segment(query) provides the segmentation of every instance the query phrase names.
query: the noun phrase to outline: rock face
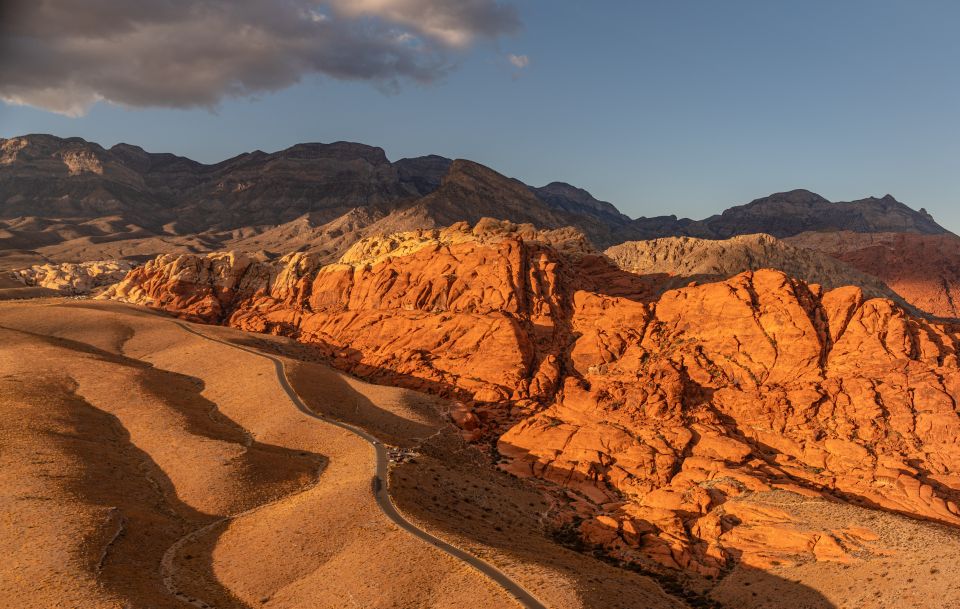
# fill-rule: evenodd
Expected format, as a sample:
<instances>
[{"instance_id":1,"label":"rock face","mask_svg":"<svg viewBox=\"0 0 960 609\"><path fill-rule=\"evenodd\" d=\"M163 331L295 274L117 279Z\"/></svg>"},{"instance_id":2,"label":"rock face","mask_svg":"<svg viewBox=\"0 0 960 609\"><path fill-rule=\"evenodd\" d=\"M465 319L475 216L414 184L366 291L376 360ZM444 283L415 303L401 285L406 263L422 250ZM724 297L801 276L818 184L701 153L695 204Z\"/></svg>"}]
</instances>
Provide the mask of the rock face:
<instances>
[{"instance_id":1,"label":"rock face","mask_svg":"<svg viewBox=\"0 0 960 609\"><path fill-rule=\"evenodd\" d=\"M818 284L827 290L848 285L860 286L867 298L881 297L900 301L899 296L882 281L828 255L809 249L790 245L769 235L757 234L733 237L723 240L711 240L688 237L674 237L643 241L627 242L607 249L605 253L623 270L642 275L662 275L661 289L683 287L692 282L711 282L729 278L743 272L767 268L779 270L790 276L811 284Z\"/></svg>"},{"instance_id":2,"label":"rock face","mask_svg":"<svg viewBox=\"0 0 960 609\"><path fill-rule=\"evenodd\" d=\"M868 234L843 231L830 233L802 233L788 239L789 243L823 252L853 267L877 277L914 306L925 312L939 317L960 318L960 238L952 234L926 235L907 233L876 233Z\"/></svg>"},{"instance_id":3,"label":"rock face","mask_svg":"<svg viewBox=\"0 0 960 609\"><path fill-rule=\"evenodd\" d=\"M763 566L777 562L844 561L870 549L870 533L847 522L818 528L780 511L743 502L752 494L770 492L822 496L960 526L959 328L913 317L888 299L866 299L861 288L842 287L827 291L773 270L748 271L721 281L659 293L657 278L626 273L564 232L548 232L487 221L472 229L465 225L363 241L335 264L323 266L314 255L295 253L274 264L232 254L163 256L133 271L105 296L159 308L199 320L294 337L323 351L341 368L372 379L438 393L460 401L453 414L468 439L495 438L502 468L543 485L557 497L556 518L617 556L713 575L737 562Z\"/></svg>"},{"instance_id":4,"label":"rock face","mask_svg":"<svg viewBox=\"0 0 960 609\"><path fill-rule=\"evenodd\" d=\"M501 453L512 457L511 471L546 477L574 486L608 511L589 525L593 536L617 547L646 547L666 562L710 572L736 553L757 564L784 558L777 529L795 530L795 524L781 516L730 514L724 506L737 495L777 488L829 495L958 525L959 477L950 460L957 457L957 395L956 330L914 319L885 299L864 300L858 288L841 288L825 293L770 270L743 274L722 282L668 292L651 308L594 294L576 293L573 326L583 334L569 354L576 374L566 377L561 397L546 410L520 423L500 438ZM814 553L816 539L837 534L804 530L795 543Z\"/></svg>"},{"instance_id":5,"label":"rock face","mask_svg":"<svg viewBox=\"0 0 960 609\"><path fill-rule=\"evenodd\" d=\"M93 261L76 264L68 263L35 265L27 269L16 270L11 273L12 277L24 285L51 289L67 295L75 295L88 294L115 283L124 278L136 265L129 261Z\"/></svg>"}]
</instances>

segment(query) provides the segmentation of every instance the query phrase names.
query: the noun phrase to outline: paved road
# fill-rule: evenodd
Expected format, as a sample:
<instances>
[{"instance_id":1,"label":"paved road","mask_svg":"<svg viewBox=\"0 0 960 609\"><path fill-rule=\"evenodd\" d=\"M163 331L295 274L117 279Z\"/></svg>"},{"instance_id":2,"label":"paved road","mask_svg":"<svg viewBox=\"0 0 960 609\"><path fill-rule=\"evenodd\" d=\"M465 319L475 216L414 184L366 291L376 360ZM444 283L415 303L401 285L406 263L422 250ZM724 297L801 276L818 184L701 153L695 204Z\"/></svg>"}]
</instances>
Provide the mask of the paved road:
<instances>
[{"instance_id":1,"label":"paved road","mask_svg":"<svg viewBox=\"0 0 960 609\"><path fill-rule=\"evenodd\" d=\"M309 409L289 383L282 361L278 358L264 353L205 335L184 322L173 322L188 332L210 341L215 342L268 359L274 364L278 381L293 403L303 414L349 431L362 438L374 447L376 454L376 470L372 482L372 491L379 506L388 519L407 532L436 548L468 564L498 584L518 601L520 605L528 609L548 609L529 592L503 572L481 559L434 536L405 519L397 510L388 494L387 481L389 464L387 450L383 444L373 436L362 429L352 425L326 417Z\"/></svg>"}]
</instances>

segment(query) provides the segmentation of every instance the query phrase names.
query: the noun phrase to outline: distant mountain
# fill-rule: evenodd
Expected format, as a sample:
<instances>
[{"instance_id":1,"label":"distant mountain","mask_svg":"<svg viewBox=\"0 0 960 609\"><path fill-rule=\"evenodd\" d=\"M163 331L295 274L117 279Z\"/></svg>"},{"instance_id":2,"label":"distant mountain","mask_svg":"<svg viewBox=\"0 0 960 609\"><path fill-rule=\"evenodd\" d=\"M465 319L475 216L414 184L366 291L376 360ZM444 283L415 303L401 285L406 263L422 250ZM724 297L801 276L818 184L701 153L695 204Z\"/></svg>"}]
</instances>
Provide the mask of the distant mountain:
<instances>
[{"instance_id":1,"label":"distant mountain","mask_svg":"<svg viewBox=\"0 0 960 609\"><path fill-rule=\"evenodd\" d=\"M764 232L777 237L786 237L809 231L835 231L844 230L861 233L882 232L909 232L931 234L948 233L923 208L917 212L889 195L879 198L872 197L849 202L831 202L816 194L806 190L794 190L789 192L774 194L751 202L745 205L733 207L703 221L712 237L725 238L743 233L748 229L752 232Z\"/></svg>"},{"instance_id":2,"label":"distant mountain","mask_svg":"<svg viewBox=\"0 0 960 609\"><path fill-rule=\"evenodd\" d=\"M434 155L390 161L381 148L349 142L299 144L273 154L255 150L211 165L171 154L151 153L131 144L119 144L108 149L80 138L60 138L48 134L0 139L0 261L17 249L17 261L51 262L150 257L163 252L193 253L228 248L265 252L268 256L293 250L312 251L333 260L361 237L398 231L447 226L463 220L473 224L485 216L550 229L569 226L578 229L599 249L627 241L679 236L718 239L763 232L781 238L805 232L842 231L947 234L924 210L916 211L888 196L834 204L805 189L773 194L700 221L669 216L632 219L584 190L560 181L534 188L472 161L450 159Z\"/></svg>"},{"instance_id":3,"label":"distant mountain","mask_svg":"<svg viewBox=\"0 0 960 609\"><path fill-rule=\"evenodd\" d=\"M585 190L563 182L553 182L542 187L531 189L538 198L553 209L574 214L590 216L614 226L625 226L631 223L631 219L616 208L613 204L598 200Z\"/></svg>"},{"instance_id":4,"label":"distant mountain","mask_svg":"<svg viewBox=\"0 0 960 609\"><path fill-rule=\"evenodd\" d=\"M879 198L871 197L849 202L832 202L813 192L800 189L771 195L740 206L732 207L718 214L699 221L668 216L656 218L640 218L632 222L630 227L620 233L624 236L635 234L647 239L671 236L689 236L713 239L725 239L738 235L765 233L780 238L792 236L805 232L851 231L861 233L884 232L906 232L926 234L942 234L950 232L937 223L924 209L914 210L889 195Z\"/></svg>"},{"instance_id":5,"label":"distant mountain","mask_svg":"<svg viewBox=\"0 0 960 609\"><path fill-rule=\"evenodd\" d=\"M172 155L147 153L140 148L122 143L109 149L77 138L64 139L43 135L32 135L0 142L0 217L29 216L91 218L117 213L145 227L158 228L172 222L175 234L288 222L308 212L321 212L330 220L355 207L381 205L425 195L437 178L436 162L411 158L398 166L390 163L381 148L343 142L328 144L300 144L273 154L258 151L246 153L210 166Z\"/></svg>"},{"instance_id":6,"label":"distant mountain","mask_svg":"<svg viewBox=\"0 0 960 609\"><path fill-rule=\"evenodd\" d=\"M381 148L348 142L299 144L275 153L249 152L210 166L170 154L149 153L136 146L121 143L109 149L79 138L60 138L49 135L29 135L0 141L0 248L33 250L50 259L91 259L152 255L162 251L193 251L239 245L284 251L291 247L340 253L357 239L376 229L388 231L439 226L491 217L548 228L577 227L601 246L611 241L611 219L624 226L631 221L610 204L597 201L585 191L556 183L537 190L476 163L433 155L390 162Z\"/></svg>"}]
</instances>

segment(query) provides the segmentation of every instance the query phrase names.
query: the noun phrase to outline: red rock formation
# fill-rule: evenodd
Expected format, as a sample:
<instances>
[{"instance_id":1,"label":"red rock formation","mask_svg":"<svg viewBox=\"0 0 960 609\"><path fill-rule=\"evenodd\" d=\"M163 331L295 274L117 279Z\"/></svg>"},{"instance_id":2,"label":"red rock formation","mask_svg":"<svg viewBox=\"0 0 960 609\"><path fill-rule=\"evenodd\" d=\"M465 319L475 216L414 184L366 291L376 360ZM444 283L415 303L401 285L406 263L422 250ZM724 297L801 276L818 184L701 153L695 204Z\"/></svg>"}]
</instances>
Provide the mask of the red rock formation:
<instances>
[{"instance_id":1,"label":"red rock formation","mask_svg":"<svg viewBox=\"0 0 960 609\"><path fill-rule=\"evenodd\" d=\"M823 233L805 233L786 239L789 243L821 251L834 257L863 272L876 276L908 302L922 311L944 318L960 318L960 237L949 233L932 235L909 233L857 233L843 231Z\"/></svg>"},{"instance_id":2,"label":"red rock formation","mask_svg":"<svg viewBox=\"0 0 960 609\"><path fill-rule=\"evenodd\" d=\"M649 557L663 564L713 575L734 559L758 565L785 560L844 560L869 542L869 533L846 526L811 528L781 511L740 501L749 494L777 489L807 495L823 495L960 526L960 411L959 329L909 316L888 299L865 300L859 288L845 287L826 292L775 271L746 272L724 281L669 291L653 302L654 286L578 246L569 234L485 223L472 230L464 226L359 243L340 263L320 268L309 256L295 254L276 267L229 255L162 257L132 272L109 296L248 330L288 335L324 349L340 367L365 376L456 397L461 401L453 417L471 438L495 434L504 469L548 483L579 516L579 533L622 557Z\"/></svg>"}]
</instances>

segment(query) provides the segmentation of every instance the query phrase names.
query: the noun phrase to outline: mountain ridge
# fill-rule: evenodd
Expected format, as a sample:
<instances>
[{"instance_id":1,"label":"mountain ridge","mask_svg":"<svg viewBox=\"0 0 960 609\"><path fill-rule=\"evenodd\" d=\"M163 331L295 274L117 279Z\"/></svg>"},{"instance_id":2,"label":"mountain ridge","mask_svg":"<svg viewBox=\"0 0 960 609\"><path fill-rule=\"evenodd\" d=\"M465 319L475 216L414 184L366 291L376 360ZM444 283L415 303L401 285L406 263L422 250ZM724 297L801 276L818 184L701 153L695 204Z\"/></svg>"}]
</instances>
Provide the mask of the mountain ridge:
<instances>
[{"instance_id":1,"label":"mountain ridge","mask_svg":"<svg viewBox=\"0 0 960 609\"><path fill-rule=\"evenodd\" d=\"M244 217L247 225L258 222L278 224L294 219L293 210L303 213L324 210L335 197L340 207L400 202L429 195L439 187L455 160L436 155L403 158L390 162L383 148L349 141L299 143L272 153L254 150L208 165L177 154L148 152L134 144L120 143L108 148L78 137L61 138L47 134L31 134L0 140L0 175L8 182L43 170L58 178L103 176L101 186L121 184L144 196L171 217L168 207L194 203L210 211L210 200L224 202L222 212L237 207L249 212L246 202L256 193L292 203L292 209ZM574 215L572 219L604 223L608 234L595 236L604 247L627 240L674 236L717 238L764 232L780 238L812 230L851 230L857 232L901 231L934 234L949 233L924 210L913 210L890 195L835 203L805 188L771 194L700 220L670 216L628 218L612 203L598 200L586 190L558 180L536 188L487 168L498 176L504 188L514 181L531 192L542 208ZM31 215L21 203L9 187L0 192L0 217ZM270 180L281 175L298 184L284 189ZM193 225L182 227L187 232L210 228L194 215ZM131 195L122 191L109 193L118 198ZM125 211L124 200L111 208ZM99 211L81 206L71 211ZM234 228L227 221L216 228ZM307 205L302 198L313 196Z\"/></svg>"},{"instance_id":2,"label":"mountain ridge","mask_svg":"<svg viewBox=\"0 0 960 609\"><path fill-rule=\"evenodd\" d=\"M925 210L914 210L889 195L836 203L808 190L798 189L768 195L700 220L670 216L629 218L614 206L573 185L558 180L536 188L473 161L431 155L390 160L382 148L354 142L300 143L276 152L251 151L209 165L170 153L152 153L126 142L107 148L83 139L40 134L0 140L0 270L17 270L35 265L123 259L140 262L165 253L189 254L232 249L268 259L294 251L311 252L330 264L361 239L404 231L434 229L493 218L549 231L570 227L582 233L598 252L623 243L666 238L689 238L722 241L736 236L763 233L782 240L805 234L905 234L918 238L897 240L890 257L923 237L938 237L938 261L960 260L960 239L938 224ZM934 316L957 317L960 288L954 272L944 275L949 285L937 286L905 268L883 281L908 303ZM874 279L850 272L852 266L872 277L883 275L866 254L856 257L841 274L878 295ZM782 256L762 247L764 253L748 267L783 266ZM813 239L813 248L842 262L851 257L826 246L830 239ZM683 275L683 261L676 259L674 273ZM713 250L735 253L727 244ZM813 266L830 267L823 259Z\"/></svg>"}]
</instances>

